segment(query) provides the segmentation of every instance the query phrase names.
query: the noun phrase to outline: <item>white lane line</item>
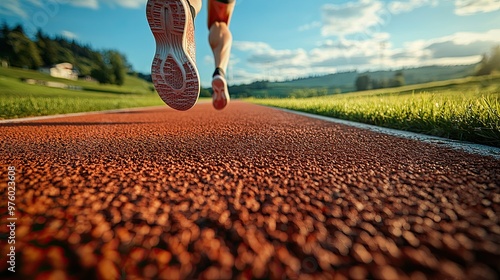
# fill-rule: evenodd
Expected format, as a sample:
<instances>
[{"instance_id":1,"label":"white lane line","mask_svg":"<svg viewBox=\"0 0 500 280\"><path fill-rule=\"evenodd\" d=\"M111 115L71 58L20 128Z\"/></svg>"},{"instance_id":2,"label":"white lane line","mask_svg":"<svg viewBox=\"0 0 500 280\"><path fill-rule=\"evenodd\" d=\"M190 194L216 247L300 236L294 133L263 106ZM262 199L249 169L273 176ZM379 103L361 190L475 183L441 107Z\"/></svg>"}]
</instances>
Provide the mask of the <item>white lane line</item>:
<instances>
[{"instance_id":1,"label":"white lane line","mask_svg":"<svg viewBox=\"0 0 500 280\"><path fill-rule=\"evenodd\" d=\"M387 128L371 125L329 117L307 113L280 108L265 106L267 107L295 114L330 122L341 124L376 132L398 137L420 141L463 151L473 154L475 154L494 157L496 159L500 159L500 148L466 142L454 140L433 136Z\"/></svg>"}]
</instances>

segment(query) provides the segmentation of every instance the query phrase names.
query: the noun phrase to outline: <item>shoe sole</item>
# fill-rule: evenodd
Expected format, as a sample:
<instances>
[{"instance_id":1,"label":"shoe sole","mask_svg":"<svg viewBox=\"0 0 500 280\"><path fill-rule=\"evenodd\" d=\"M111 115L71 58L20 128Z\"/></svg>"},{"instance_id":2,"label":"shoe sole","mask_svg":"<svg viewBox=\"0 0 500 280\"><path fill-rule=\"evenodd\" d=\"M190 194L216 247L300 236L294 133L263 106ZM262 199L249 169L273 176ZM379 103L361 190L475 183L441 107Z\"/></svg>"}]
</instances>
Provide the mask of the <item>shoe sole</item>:
<instances>
[{"instance_id":1,"label":"shoe sole","mask_svg":"<svg viewBox=\"0 0 500 280\"><path fill-rule=\"evenodd\" d=\"M230 101L230 97L228 93L227 83L224 78L215 76L212 81L213 99L213 105L215 109L220 110L224 109Z\"/></svg>"},{"instance_id":2,"label":"shoe sole","mask_svg":"<svg viewBox=\"0 0 500 280\"><path fill-rule=\"evenodd\" d=\"M198 99L200 88L199 76L194 59L194 40L190 46L187 42L188 36L194 37L194 28L190 20L189 7L185 0L151 0L147 1L146 14L148 22L156 42L156 52L152 64L151 70L153 83L159 95L164 102L171 107L177 110L185 111L193 107L196 103Z\"/></svg>"}]
</instances>

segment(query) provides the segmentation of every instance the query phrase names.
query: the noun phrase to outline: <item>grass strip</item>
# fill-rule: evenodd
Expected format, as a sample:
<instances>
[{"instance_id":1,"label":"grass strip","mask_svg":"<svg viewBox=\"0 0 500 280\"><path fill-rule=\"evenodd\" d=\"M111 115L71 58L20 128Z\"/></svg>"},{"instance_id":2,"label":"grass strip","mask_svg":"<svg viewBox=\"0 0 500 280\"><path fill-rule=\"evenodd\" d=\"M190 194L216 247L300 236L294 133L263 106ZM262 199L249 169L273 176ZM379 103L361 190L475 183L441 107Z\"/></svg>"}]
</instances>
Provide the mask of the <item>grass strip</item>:
<instances>
[{"instance_id":1,"label":"grass strip","mask_svg":"<svg viewBox=\"0 0 500 280\"><path fill-rule=\"evenodd\" d=\"M141 93L125 93L121 94L105 92L91 91L77 91L65 89L52 88L36 85L29 85L12 78L0 77L0 119L8 119L35 116L40 116L70 113L84 112L128 108L152 106L160 105L164 104L157 94L153 92Z\"/></svg>"},{"instance_id":2,"label":"grass strip","mask_svg":"<svg viewBox=\"0 0 500 280\"><path fill-rule=\"evenodd\" d=\"M343 94L321 97L298 99L247 99L251 102L343 119L386 127L432 135L458 140L466 141L500 147L500 88L495 85L482 85L480 89L476 88L464 88L443 89L431 92L389 92L377 91L347 94Z\"/></svg>"},{"instance_id":3,"label":"grass strip","mask_svg":"<svg viewBox=\"0 0 500 280\"><path fill-rule=\"evenodd\" d=\"M33 96L23 96L25 97L8 98L3 97L0 101L0 119L8 119L35 116L41 116L71 113L98 111L114 109L154 106L164 104L162 101L155 98L145 98L141 96L127 96L127 98L116 98L109 99L84 97L70 98L63 97L53 98L55 97L48 98Z\"/></svg>"}]
</instances>

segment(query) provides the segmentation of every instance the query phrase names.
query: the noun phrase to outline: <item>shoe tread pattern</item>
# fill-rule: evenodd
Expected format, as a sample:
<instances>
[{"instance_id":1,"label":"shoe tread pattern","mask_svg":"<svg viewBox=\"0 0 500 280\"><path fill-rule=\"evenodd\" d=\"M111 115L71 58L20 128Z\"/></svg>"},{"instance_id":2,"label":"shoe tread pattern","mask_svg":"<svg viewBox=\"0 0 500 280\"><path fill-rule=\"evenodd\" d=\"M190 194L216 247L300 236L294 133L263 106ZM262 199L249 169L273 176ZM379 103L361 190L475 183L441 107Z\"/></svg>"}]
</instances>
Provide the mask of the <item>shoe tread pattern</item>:
<instances>
[{"instance_id":1,"label":"shoe tread pattern","mask_svg":"<svg viewBox=\"0 0 500 280\"><path fill-rule=\"evenodd\" d=\"M195 63L194 25L190 19L188 4L183 0L148 0L146 13L147 19L156 42L156 51L152 65L152 79L155 87L159 95L166 104L175 109L184 111L189 109L196 104L199 94L200 85L198 72Z\"/></svg>"}]
</instances>

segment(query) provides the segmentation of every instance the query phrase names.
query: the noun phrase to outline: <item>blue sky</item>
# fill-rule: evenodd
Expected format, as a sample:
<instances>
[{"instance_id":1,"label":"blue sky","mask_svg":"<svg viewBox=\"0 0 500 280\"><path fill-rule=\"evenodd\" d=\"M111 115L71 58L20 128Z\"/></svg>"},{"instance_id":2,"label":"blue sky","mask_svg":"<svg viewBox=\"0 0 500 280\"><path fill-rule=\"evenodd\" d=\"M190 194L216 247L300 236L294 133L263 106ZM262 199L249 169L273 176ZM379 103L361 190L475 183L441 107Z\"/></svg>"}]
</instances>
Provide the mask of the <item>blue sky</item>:
<instances>
[{"instance_id":1,"label":"blue sky","mask_svg":"<svg viewBox=\"0 0 500 280\"><path fill-rule=\"evenodd\" d=\"M277 80L353 70L359 71L433 65L468 64L478 62L482 53L489 52L492 46L500 43L500 0L407 0L393 1L371 0L339 1L301 0L237 0L231 25L234 41L232 56L228 74L231 85L264 79ZM49 35L62 35L90 45L95 49L116 49L125 55L136 71L148 73L156 46L145 17L145 0L1 0L0 17L10 25L22 23L28 34L33 34L39 28ZM211 51L207 43L208 34L206 23L206 0L203 9L196 19L197 61L203 86L209 86L214 66Z\"/></svg>"}]
</instances>

